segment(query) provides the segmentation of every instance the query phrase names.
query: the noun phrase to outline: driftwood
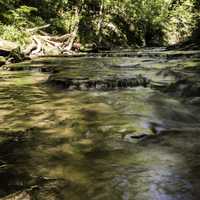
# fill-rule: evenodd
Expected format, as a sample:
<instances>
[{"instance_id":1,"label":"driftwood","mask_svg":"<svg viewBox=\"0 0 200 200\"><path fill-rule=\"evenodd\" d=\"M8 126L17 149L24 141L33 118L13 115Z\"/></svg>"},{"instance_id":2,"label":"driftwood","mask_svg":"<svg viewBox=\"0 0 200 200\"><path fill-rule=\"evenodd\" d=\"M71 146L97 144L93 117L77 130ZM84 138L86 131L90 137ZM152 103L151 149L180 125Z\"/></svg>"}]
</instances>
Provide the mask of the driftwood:
<instances>
[{"instance_id":1,"label":"driftwood","mask_svg":"<svg viewBox=\"0 0 200 200\"><path fill-rule=\"evenodd\" d=\"M37 47L36 43L34 43L36 42L32 40L31 44L28 45L24 51L23 49L23 53L26 55L30 55L32 51L34 51Z\"/></svg>"},{"instance_id":2,"label":"driftwood","mask_svg":"<svg viewBox=\"0 0 200 200\"><path fill-rule=\"evenodd\" d=\"M36 32L42 29L48 28L50 25L51 24L48 24L43 26L32 28L33 29L28 29L25 31L32 32Z\"/></svg>"},{"instance_id":3,"label":"driftwood","mask_svg":"<svg viewBox=\"0 0 200 200\"><path fill-rule=\"evenodd\" d=\"M63 35L59 36L53 36L47 33L42 29L44 29L48 28L51 24L46 24L46 25L29 29L23 30L29 34L30 36L30 41L28 45L23 49L20 47L15 43L8 41L4 40L0 38L0 56L6 56L9 58L9 62L19 62L19 59L15 60L16 54L16 53L20 55L20 58L25 58L35 56L51 54L52 55L58 55L63 53L68 54L74 54L74 51L79 51L80 49L80 43L76 43L75 41L77 36L79 23L79 10L77 9L75 13L76 21L73 28L72 33L67 33ZM14 56L13 58L11 53L16 49L20 49L20 51L14 52L15 58Z\"/></svg>"},{"instance_id":4,"label":"driftwood","mask_svg":"<svg viewBox=\"0 0 200 200\"><path fill-rule=\"evenodd\" d=\"M77 37L79 21L77 21L74 26L73 32L72 33L68 33L60 36L53 36L49 34L48 34L42 30L50 26L49 24L48 24L44 26L38 27L31 29L26 30L32 35L30 39L30 43L25 49L23 52L26 55L32 57L30 56L35 56L48 54L48 52L53 52L55 55L63 53L68 54L72 54L75 52L71 50L80 51L80 44L75 42L76 37ZM78 9L76 13L78 19Z\"/></svg>"}]
</instances>

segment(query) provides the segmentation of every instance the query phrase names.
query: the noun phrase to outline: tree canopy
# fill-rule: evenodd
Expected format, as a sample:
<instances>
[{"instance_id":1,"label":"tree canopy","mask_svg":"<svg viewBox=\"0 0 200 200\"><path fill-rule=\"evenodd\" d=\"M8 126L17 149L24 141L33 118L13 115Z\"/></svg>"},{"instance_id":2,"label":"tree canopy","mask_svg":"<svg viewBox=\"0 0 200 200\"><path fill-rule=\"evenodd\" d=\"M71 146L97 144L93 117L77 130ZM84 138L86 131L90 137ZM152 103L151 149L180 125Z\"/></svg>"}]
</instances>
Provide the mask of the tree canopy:
<instances>
[{"instance_id":1,"label":"tree canopy","mask_svg":"<svg viewBox=\"0 0 200 200\"><path fill-rule=\"evenodd\" d=\"M25 29L43 25L50 24L47 30L50 33L54 35L61 35L67 33L72 33L77 26L76 40L84 44L91 43L106 45L119 45L124 46L128 45L139 46L155 46L176 43L184 40L190 35L197 25L199 17L198 13L199 3L197 0L181 0L177 1L171 0L56 0L58 1L52 0L0 0L0 35L2 38L16 41L17 40L22 43L26 41L27 34L25 33Z\"/></svg>"}]
</instances>

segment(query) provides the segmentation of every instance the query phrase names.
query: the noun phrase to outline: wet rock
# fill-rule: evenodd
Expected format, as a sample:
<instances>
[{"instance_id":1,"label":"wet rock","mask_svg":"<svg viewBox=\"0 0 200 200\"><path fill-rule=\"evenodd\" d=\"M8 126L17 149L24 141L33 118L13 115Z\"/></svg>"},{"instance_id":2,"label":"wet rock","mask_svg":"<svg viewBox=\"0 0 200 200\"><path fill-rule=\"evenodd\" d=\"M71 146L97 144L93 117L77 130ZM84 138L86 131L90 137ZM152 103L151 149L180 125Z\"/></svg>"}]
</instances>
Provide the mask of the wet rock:
<instances>
[{"instance_id":1,"label":"wet rock","mask_svg":"<svg viewBox=\"0 0 200 200\"><path fill-rule=\"evenodd\" d=\"M21 192L17 192L9 195L3 198L0 198L0 200L31 200L31 197L29 193L25 191L19 191Z\"/></svg>"},{"instance_id":2,"label":"wet rock","mask_svg":"<svg viewBox=\"0 0 200 200\"><path fill-rule=\"evenodd\" d=\"M200 96L200 86L199 84L194 82L194 83L189 84L187 85L183 85L181 88L181 96L187 97L191 97Z\"/></svg>"},{"instance_id":3,"label":"wet rock","mask_svg":"<svg viewBox=\"0 0 200 200\"><path fill-rule=\"evenodd\" d=\"M176 96L187 97L199 97L200 95L200 84L199 80L195 79L194 79L184 78L186 79L179 80L174 83L171 84L165 88L165 92L167 92L175 94Z\"/></svg>"},{"instance_id":4,"label":"wet rock","mask_svg":"<svg viewBox=\"0 0 200 200\"><path fill-rule=\"evenodd\" d=\"M47 55L55 55L53 56L60 55L62 53L61 50L57 49L59 48L55 48L53 47L48 45L44 45L43 49L44 47L44 54Z\"/></svg>"},{"instance_id":5,"label":"wet rock","mask_svg":"<svg viewBox=\"0 0 200 200\"><path fill-rule=\"evenodd\" d=\"M30 57L27 56L22 52L20 47L18 47L16 48L11 51L10 52L8 56L7 64L13 63L17 63L21 62L25 60L30 60Z\"/></svg>"},{"instance_id":6,"label":"wet rock","mask_svg":"<svg viewBox=\"0 0 200 200\"><path fill-rule=\"evenodd\" d=\"M200 105L200 97L196 97L192 98L189 102L191 104L196 105Z\"/></svg>"},{"instance_id":7,"label":"wet rock","mask_svg":"<svg viewBox=\"0 0 200 200\"><path fill-rule=\"evenodd\" d=\"M162 132L166 129L166 125L165 125L161 123L150 121L152 122L148 122L147 125L147 127L151 130L154 135L158 135L162 134Z\"/></svg>"},{"instance_id":8,"label":"wet rock","mask_svg":"<svg viewBox=\"0 0 200 200\"><path fill-rule=\"evenodd\" d=\"M6 64L2 65L1 69L7 71L35 71L44 72L42 73L50 72L55 73L53 72L57 70L57 68L55 67L49 66L47 65L34 63L34 61L25 61L18 63L14 63Z\"/></svg>"},{"instance_id":9,"label":"wet rock","mask_svg":"<svg viewBox=\"0 0 200 200\"><path fill-rule=\"evenodd\" d=\"M166 83L160 82L150 81L150 86L151 88L156 90L165 91L167 87L168 87L170 86Z\"/></svg>"},{"instance_id":10,"label":"wet rock","mask_svg":"<svg viewBox=\"0 0 200 200\"><path fill-rule=\"evenodd\" d=\"M87 90L87 84L81 84L80 86L80 90Z\"/></svg>"},{"instance_id":11,"label":"wet rock","mask_svg":"<svg viewBox=\"0 0 200 200\"><path fill-rule=\"evenodd\" d=\"M120 65L111 65L108 67L116 68L127 69L128 68L132 69L133 68L140 68L141 66L141 64L122 64Z\"/></svg>"},{"instance_id":12,"label":"wet rock","mask_svg":"<svg viewBox=\"0 0 200 200\"><path fill-rule=\"evenodd\" d=\"M139 142L147 138L148 136L149 138L149 134L143 133L139 133L141 134L129 134L125 135L124 140L124 141L128 142L135 143Z\"/></svg>"},{"instance_id":13,"label":"wet rock","mask_svg":"<svg viewBox=\"0 0 200 200\"><path fill-rule=\"evenodd\" d=\"M165 78L166 77L173 77L178 80L182 79L184 77L184 73L181 72L181 71L169 68L166 68L161 70L155 75L162 76Z\"/></svg>"}]
</instances>

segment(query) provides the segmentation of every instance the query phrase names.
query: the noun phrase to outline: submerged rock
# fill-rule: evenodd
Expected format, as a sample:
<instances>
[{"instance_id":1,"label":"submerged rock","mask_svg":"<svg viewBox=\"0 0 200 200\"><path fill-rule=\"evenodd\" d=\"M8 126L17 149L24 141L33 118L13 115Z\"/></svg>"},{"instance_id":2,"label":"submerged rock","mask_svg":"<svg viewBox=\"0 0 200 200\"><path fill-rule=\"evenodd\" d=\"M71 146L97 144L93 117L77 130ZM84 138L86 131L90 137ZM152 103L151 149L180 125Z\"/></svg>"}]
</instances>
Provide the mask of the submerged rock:
<instances>
[{"instance_id":1,"label":"submerged rock","mask_svg":"<svg viewBox=\"0 0 200 200\"><path fill-rule=\"evenodd\" d=\"M192 98L189 102L191 104L196 105L200 105L200 97L196 97Z\"/></svg>"},{"instance_id":2,"label":"submerged rock","mask_svg":"<svg viewBox=\"0 0 200 200\"><path fill-rule=\"evenodd\" d=\"M135 128L131 134L130 132L125 134L123 132L123 139L125 142L136 143L137 143L144 140L148 138L156 135L156 133L152 129L149 124L149 122L146 123L142 125L145 127L139 127Z\"/></svg>"},{"instance_id":3,"label":"submerged rock","mask_svg":"<svg viewBox=\"0 0 200 200\"><path fill-rule=\"evenodd\" d=\"M166 92L171 92L179 96L184 97L199 97L200 95L200 82L197 80L196 79L192 80L188 78L184 78L186 79L179 80L174 83L173 83L169 86L166 88Z\"/></svg>"},{"instance_id":4,"label":"submerged rock","mask_svg":"<svg viewBox=\"0 0 200 200\"><path fill-rule=\"evenodd\" d=\"M149 134L143 133L142 133L138 135L133 134L129 134L125 135L124 140L124 141L128 142L135 143L139 142L147 138L148 136L149 138Z\"/></svg>"}]
</instances>

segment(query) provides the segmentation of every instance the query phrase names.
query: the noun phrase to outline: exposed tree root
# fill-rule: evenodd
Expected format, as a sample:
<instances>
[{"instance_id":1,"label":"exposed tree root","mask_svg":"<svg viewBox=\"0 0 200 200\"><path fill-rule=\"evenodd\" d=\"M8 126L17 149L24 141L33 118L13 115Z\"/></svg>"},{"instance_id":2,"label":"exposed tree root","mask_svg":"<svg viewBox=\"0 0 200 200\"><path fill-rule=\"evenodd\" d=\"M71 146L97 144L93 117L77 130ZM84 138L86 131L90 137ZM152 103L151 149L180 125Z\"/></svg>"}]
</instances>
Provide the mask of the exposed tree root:
<instances>
[{"instance_id":1,"label":"exposed tree root","mask_svg":"<svg viewBox=\"0 0 200 200\"><path fill-rule=\"evenodd\" d=\"M31 36L31 41L32 41L23 52L27 55L31 57L31 56L35 56L44 55L48 54L48 52L54 52L50 54L56 55L59 54L74 54L74 51L72 51L73 47L75 51L76 51L80 49L80 44L79 46L73 41L75 41L77 33L77 29L76 27L72 34L66 34L61 36L57 36L43 35L36 33Z\"/></svg>"},{"instance_id":2,"label":"exposed tree root","mask_svg":"<svg viewBox=\"0 0 200 200\"><path fill-rule=\"evenodd\" d=\"M0 39L0 55L7 57L7 63L18 62L22 61L21 58L29 58L44 55L57 55L64 54L71 55L80 50L80 44L75 42L77 37L78 29L78 22L77 22L74 27L72 33L68 33L60 36L53 36L42 30L50 26L49 24L42 26L24 30L26 32L30 35L30 41L28 45L23 48L19 47L16 43Z\"/></svg>"}]
</instances>

